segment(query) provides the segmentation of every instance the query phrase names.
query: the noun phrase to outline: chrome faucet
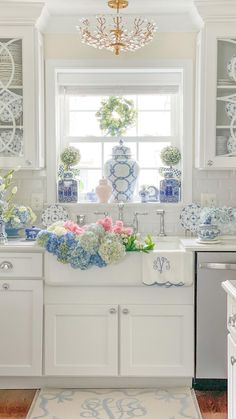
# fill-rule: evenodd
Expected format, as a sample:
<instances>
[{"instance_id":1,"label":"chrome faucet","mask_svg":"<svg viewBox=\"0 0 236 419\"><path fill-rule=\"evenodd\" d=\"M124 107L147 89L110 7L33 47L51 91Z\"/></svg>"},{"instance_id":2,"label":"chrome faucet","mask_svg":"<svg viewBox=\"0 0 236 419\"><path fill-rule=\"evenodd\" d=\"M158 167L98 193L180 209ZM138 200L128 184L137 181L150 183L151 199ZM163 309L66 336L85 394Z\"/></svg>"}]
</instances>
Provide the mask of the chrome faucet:
<instances>
[{"instance_id":1,"label":"chrome faucet","mask_svg":"<svg viewBox=\"0 0 236 419\"><path fill-rule=\"evenodd\" d=\"M124 221L124 202L120 202L119 204L118 202L118 220L123 221Z\"/></svg>"},{"instance_id":2,"label":"chrome faucet","mask_svg":"<svg viewBox=\"0 0 236 419\"><path fill-rule=\"evenodd\" d=\"M148 213L146 212L141 213L139 212L135 212L134 215L133 221L132 225L134 234L137 234L139 229L139 222L138 217L141 216L148 215Z\"/></svg>"},{"instance_id":3,"label":"chrome faucet","mask_svg":"<svg viewBox=\"0 0 236 419\"><path fill-rule=\"evenodd\" d=\"M76 216L77 223L78 225L83 226L85 225L86 217L85 215L80 214Z\"/></svg>"},{"instance_id":4,"label":"chrome faucet","mask_svg":"<svg viewBox=\"0 0 236 419\"><path fill-rule=\"evenodd\" d=\"M155 212L157 213L155 214L160 215L160 228L158 236L160 237L164 237L166 236L165 229L165 210L161 209L160 209Z\"/></svg>"}]
</instances>

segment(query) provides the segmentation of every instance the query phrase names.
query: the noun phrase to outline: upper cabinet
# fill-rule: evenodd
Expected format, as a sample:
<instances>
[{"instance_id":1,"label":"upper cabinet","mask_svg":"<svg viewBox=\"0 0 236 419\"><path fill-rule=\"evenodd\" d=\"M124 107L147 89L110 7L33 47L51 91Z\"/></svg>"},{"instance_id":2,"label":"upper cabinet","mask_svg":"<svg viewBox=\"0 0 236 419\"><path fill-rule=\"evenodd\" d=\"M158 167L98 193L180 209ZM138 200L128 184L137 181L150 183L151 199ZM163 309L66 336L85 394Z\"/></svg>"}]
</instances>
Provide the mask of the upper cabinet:
<instances>
[{"instance_id":1,"label":"upper cabinet","mask_svg":"<svg viewBox=\"0 0 236 419\"><path fill-rule=\"evenodd\" d=\"M194 0L194 4L199 15L202 20L202 28L198 36L197 42L196 73L196 117L195 121L196 129L196 167L202 169L236 169L236 4L235 0Z\"/></svg>"},{"instance_id":2,"label":"upper cabinet","mask_svg":"<svg viewBox=\"0 0 236 419\"><path fill-rule=\"evenodd\" d=\"M196 143L197 147L196 152L197 159L196 166L202 169L236 169L236 24L232 23L206 23L204 28L198 36L197 49L197 87L196 94L197 100L196 109L197 113L196 118Z\"/></svg>"},{"instance_id":3,"label":"upper cabinet","mask_svg":"<svg viewBox=\"0 0 236 419\"><path fill-rule=\"evenodd\" d=\"M1 15L0 34L0 168L6 168L19 166L23 169L38 169L43 167L44 163L44 152L43 148L44 140L44 103L43 90L44 86L43 77L44 72L43 59L43 43L41 34L35 26L34 20L36 16L21 24L14 24L14 19L16 19L17 7L14 13L14 8L12 5L11 15L11 21L8 15L6 21Z\"/></svg>"}]
</instances>

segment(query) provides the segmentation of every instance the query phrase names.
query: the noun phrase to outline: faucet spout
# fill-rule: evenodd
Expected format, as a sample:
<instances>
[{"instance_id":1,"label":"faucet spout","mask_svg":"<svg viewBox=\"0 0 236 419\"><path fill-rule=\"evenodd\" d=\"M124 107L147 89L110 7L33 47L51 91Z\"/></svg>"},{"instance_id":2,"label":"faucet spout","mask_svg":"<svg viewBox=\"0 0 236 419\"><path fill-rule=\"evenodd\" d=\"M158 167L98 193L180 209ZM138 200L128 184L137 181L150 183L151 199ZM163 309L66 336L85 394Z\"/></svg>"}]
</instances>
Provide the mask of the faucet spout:
<instances>
[{"instance_id":1,"label":"faucet spout","mask_svg":"<svg viewBox=\"0 0 236 419\"><path fill-rule=\"evenodd\" d=\"M165 211L166 210L160 209L155 212L157 213L155 214L160 215L160 228L158 236L160 237L164 237L166 236L165 229Z\"/></svg>"}]
</instances>

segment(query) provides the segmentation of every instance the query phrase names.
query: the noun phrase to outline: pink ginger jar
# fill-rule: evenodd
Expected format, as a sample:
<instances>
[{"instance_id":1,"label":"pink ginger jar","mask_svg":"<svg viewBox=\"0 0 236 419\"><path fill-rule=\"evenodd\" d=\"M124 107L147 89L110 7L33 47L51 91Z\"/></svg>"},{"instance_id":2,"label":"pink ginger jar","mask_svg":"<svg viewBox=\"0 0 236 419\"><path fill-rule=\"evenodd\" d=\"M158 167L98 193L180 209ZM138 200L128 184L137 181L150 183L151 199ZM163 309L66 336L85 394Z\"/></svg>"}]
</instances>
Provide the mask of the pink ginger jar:
<instances>
[{"instance_id":1,"label":"pink ginger jar","mask_svg":"<svg viewBox=\"0 0 236 419\"><path fill-rule=\"evenodd\" d=\"M103 178L104 179L99 180L99 184L96 188L96 194L98 198L100 203L108 203L109 200L112 194L112 188L110 184L109 185L107 179Z\"/></svg>"}]
</instances>

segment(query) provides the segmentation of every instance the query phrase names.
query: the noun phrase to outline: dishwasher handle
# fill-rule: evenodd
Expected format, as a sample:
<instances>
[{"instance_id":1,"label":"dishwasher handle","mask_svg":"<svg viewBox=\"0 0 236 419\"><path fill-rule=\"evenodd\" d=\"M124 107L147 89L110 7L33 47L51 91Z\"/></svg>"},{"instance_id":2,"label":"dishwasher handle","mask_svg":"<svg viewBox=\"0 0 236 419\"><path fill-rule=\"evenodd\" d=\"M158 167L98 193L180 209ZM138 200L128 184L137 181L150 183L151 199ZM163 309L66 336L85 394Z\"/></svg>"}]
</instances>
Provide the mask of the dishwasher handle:
<instances>
[{"instance_id":1,"label":"dishwasher handle","mask_svg":"<svg viewBox=\"0 0 236 419\"><path fill-rule=\"evenodd\" d=\"M236 263L212 263L207 262L203 263L199 263L198 267L201 269L221 270L236 270Z\"/></svg>"}]
</instances>

